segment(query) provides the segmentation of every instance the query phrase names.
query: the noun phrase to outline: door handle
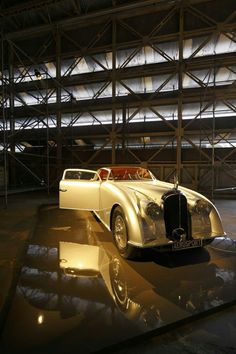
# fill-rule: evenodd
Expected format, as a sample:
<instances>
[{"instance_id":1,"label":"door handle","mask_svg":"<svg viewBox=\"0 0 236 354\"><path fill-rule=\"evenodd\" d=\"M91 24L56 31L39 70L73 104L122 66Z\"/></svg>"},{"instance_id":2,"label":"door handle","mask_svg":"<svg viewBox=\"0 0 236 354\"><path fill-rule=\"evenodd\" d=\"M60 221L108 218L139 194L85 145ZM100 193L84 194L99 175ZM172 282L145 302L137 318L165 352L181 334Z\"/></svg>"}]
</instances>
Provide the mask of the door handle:
<instances>
[{"instance_id":1,"label":"door handle","mask_svg":"<svg viewBox=\"0 0 236 354\"><path fill-rule=\"evenodd\" d=\"M62 192L67 192L67 190L65 189L61 189L60 187L59 191Z\"/></svg>"}]
</instances>

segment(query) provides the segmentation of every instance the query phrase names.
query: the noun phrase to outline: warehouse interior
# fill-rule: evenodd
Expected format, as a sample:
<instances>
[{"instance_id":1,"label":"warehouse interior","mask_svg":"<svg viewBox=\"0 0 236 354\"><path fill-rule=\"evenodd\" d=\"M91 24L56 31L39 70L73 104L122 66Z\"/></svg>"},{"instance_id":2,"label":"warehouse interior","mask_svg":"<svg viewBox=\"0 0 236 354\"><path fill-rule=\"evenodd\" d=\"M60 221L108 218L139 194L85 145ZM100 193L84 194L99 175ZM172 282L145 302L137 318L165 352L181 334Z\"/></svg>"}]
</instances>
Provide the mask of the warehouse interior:
<instances>
[{"instance_id":1,"label":"warehouse interior","mask_svg":"<svg viewBox=\"0 0 236 354\"><path fill-rule=\"evenodd\" d=\"M66 168L83 168L95 170L103 166L124 165L140 166L150 169L157 178L171 183L177 175L179 184L207 195L212 201L219 200L230 236L236 239L236 231L232 222L236 184L236 0L130 0L11 0L2 0L0 5L1 43L0 72L0 185L1 207L4 218L10 220L13 214L22 229L22 241L17 251L10 256L18 258L13 265L9 259L11 278L9 287L11 294L18 274L34 223L36 209L44 204L57 203L59 183ZM4 327L12 296L6 295L6 301L2 301L3 314L0 320L0 328ZM14 231L17 238L17 228L10 227L6 221L4 225L6 233ZM0 263L7 273L9 269L5 262L5 253ZM20 223L26 217L30 219L23 234L24 225ZM230 243L230 251L235 252L235 244ZM230 202L225 205L221 204L222 197ZM152 347L147 353L155 352ZM21 203L26 204L22 211Z\"/></svg>"},{"instance_id":2,"label":"warehouse interior","mask_svg":"<svg viewBox=\"0 0 236 354\"><path fill-rule=\"evenodd\" d=\"M56 188L64 167L84 167L97 168L102 165L121 164L142 164L152 169L161 180L169 180L177 172L181 183L195 189L205 191L235 186L235 50L235 1L205 1L65 1L2 1L1 16L1 107L1 188L13 189L17 188L40 187L44 182L48 189Z\"/></svg>"}]
</instances>

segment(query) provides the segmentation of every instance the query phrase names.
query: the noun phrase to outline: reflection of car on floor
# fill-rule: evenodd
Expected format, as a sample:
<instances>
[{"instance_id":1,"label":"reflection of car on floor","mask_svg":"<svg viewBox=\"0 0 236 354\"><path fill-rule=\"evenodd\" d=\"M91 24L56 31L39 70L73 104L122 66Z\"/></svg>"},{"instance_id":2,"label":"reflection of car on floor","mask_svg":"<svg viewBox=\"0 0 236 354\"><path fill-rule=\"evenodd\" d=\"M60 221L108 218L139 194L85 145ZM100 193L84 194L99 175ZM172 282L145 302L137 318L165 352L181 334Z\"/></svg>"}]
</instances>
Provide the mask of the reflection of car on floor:
<instances>
[{"instance_id":1,"label":"reflection of car on floor","mask_svg":"<svg viewBox=\"0 0 236 354\"><path fill-rule=\"evenodd\" d=\"M140 167L124 166L120 167L102 168L97 171L78 169L68 169L64 171L60 186L60 208L93 211L108 229L112 231L115 243L121 255L126 258L134 258L137 253L138 248L157 247L163 249L175 251L190 248L201 247L209 243L216 237L223 236L224 234L220 217L215 207L207 198L193 190L157 180L149 170Z\"/></svg>"},{"instance_id":2,"label":"reflection of car on floor","mask_svg":"<svg viewBox=\"0 0 236 354\"><path fill-rule=\"evenodd\" d=\"M186 317L191 313L196 314L233 300L235 296L236 283L234 254L229 257L227 251L223 258L214 255L214 251L209 254L207 249L200 252L189 251L183 262L182 253L177 253L171 257L167 254L162 254L158 261L161 266L157 265L154 260L150 262L147 267L135 262L128 262L121 258L112 243L101 241L103 231L90 215L86 220L83 244L74 241L75 233L66 236L73 241L65 241L60 228L56 230L57 235L47 239L38 238L39 243L29 245L24 265L22 269L18 287L18 291L30 305L45 312L34 310L49 321L55 321L51 327L57 329L57 316L48 316L49 312L58 312L63 320L76 316L83 322L80 331L87 328L83 319L87 317L99 320L101 325L105 323L112 323L113 329L124 325L120 318L129 320L129 324L137 330L148 330L164 326ZM30 314L32 310L30 307L23 310ZM60 221L64 213L60 212ZM73 212L75 220L77 214Z\"/></svg>"},{"instance_id":3,"label":"reflection of car on floor","mask_svg":"<svg viewBox=\"0 0 236 354\"><path fill-rule=\"evenodd\" d=\"M213 262L205 261L194 266L190 266L192 270L183 272L182 267L175 267L173 274L168 267L152 267L152 277L143 277L141 273L137 272L126 262L116 254L111 254L104 246L87 245L79 244L72 242L59 242L59 252L60 268L66 276L81 279L85 277L89 280L96 276L102 279L117 308L128 319L134 321L141 328L145 328L150 329L160 327L168 320L172 313L176 316L188 313L196 314L218 306L223 304L226 293L232 294L235 287L235 274L233 270L221 268ZM166 266L169 264L166 257ZM175 260L180 261L181 256Z\"/></svg>"},{"instance_id":4,"label":"reflection of car on floor","mask_svg":"<svg viewBox=\"0 0 236 354\"><path fill-rule=\"evenodd\" d=\"M138 327L145 328L150 328L159 327L162 322L159 311L156 305L158 295L147 284L144 289L142 281L142 286L132 285L132 298L129 297L131 289L129 285L129 278L135 279L137 283L140 277L131 270L123 267L120 259L116 256L114 257L103 248L98 246L81 244L70 242L59 242L59 252L60 268L67 277L71 277L76 280L87 279L87 283L96 277L100 280L101 285L103 280L105 286L119 311L128 319L134 321ZM96 282L93 282L90 290L94 292ZM127 275L132 272L132 276ZM137 294L137 289L139 290Z\"/></svg>"},{"instance_id":5,"label":"reflection of car on floor","mask_svg":"<svg viewBox=\"0 0 236 354\"><path fill-rule=\"evenodd\" d=\"M67 318L81 314L91 313L91 308L99 310L114 319L114 314L119 318L118 312L141 329L150 329L157 328L181 318L186 317L187 313L198 313L218 306L234 298L236 281L235 272L235 262L225 257L226 263L221 264L221 260L217 259L220 264L205 259L203 263L191 264L183 269L180 253L176 255L175 266L172 270L168 266L169 261L172 262L169 257L165 257L161 267L152 262L149 267L150 272L142 271L144 267L138 267L139 271L133 268L134 263L128 263L115 252L111 254L105 243L100 245L82 244L74 242L59 241L57 246L36 245L36 244L29 245L27 253L27 262L22 269L18 290L31 305L42 310L59 311L61 318ZM89 233L96 233L88 223L86 239L91 239ZM112 311L106 311L108 307Z\"/></svg>"}]
</instances>

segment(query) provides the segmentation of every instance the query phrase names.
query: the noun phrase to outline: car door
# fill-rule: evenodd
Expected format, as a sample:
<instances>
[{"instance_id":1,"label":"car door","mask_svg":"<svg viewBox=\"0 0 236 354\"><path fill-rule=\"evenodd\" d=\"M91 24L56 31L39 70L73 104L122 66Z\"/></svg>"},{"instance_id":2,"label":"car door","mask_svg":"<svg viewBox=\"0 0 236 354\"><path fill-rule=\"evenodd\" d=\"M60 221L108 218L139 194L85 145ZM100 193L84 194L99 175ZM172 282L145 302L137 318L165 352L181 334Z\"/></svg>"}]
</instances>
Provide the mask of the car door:
<instances>
[{"instance_id":1,"label":"car door","mask_svg":"<svg viewBox=\"0 0 236 354\"><path fill-rule=\"evenodd\" d=\"M60 181L59 198L59 202L60 208L68 209L87 210L93 210L98 211L100 202L100 187L101 181L96 171L80 169L68 169L64 171L62 180Z\"/></svg>"}]
</instances>

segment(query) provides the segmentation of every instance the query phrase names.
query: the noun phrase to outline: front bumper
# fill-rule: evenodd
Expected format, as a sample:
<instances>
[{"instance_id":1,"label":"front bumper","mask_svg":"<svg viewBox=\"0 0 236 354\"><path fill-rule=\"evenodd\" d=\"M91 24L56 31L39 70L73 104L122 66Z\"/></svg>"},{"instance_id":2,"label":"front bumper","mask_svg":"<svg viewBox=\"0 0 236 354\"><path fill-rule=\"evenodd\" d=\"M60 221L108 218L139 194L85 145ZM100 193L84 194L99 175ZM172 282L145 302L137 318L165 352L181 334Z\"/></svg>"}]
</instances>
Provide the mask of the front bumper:
<instances>
[{"instance_id":1,"label":"front bumper","mask_svg":"<svg viewBox=\"0 0 236 354\"><path fill-rule=\"evenodd\" d=\"M219 235L215 236L210 236L212 237L194 239L184 241L186 242L185 246L184 244L180 245L181 241L173 241L166 238L161 240L154 240L149 242L143 243L141 243L127 242L131 245L135 247L142 248L153 248L158 249L161 251L175 251L187 249L197 248L204 247L211 243L216 237L225 237L225 235ZM194 243L196 244L190 242L193 241L201 241ZM179 244L179 246L175 247L174 246L175 244Z\"/></svg>"}]
</instances>

